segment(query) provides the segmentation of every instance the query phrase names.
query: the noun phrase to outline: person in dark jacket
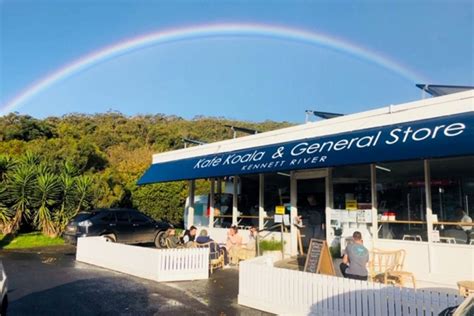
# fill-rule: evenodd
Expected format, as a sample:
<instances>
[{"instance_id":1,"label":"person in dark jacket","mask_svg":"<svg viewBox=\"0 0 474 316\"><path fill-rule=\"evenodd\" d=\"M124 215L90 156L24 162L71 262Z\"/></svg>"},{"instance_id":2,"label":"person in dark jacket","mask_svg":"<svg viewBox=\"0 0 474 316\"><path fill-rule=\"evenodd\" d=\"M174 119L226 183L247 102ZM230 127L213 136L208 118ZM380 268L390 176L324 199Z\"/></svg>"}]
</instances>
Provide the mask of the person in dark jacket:
<instances>
[{"instance_id":1,"label":"person in dark jacket","mask_svg":"<svg viewBox=\"0 0 474 316\"><path fill-rule=\"evenodd\" d=\"M209 243L210 255L210 259L216 259L218 258L221 251L225 252L224 253L224 265L228 265L229 262L227 252L225 248L226 247L219 247L219 246L213 239L208 236L207 230L203 229L204 230L201 230L200 234L196 239L195 241L199 244L204 244Z\"/></svg>"},{"instance_id":2,"label":"person in dark jacket","mask_svg":"<svg viewBox=\"0 0 474 316\"><path fill-rule=\"evenodd\" d=\"M197 232L197 228L195 226L191 226L190 228L185 231L183 237L182 235L181 241L185 246L186 247L192 247L194 243L196 236Z\"/></svg>"}]
</instances>

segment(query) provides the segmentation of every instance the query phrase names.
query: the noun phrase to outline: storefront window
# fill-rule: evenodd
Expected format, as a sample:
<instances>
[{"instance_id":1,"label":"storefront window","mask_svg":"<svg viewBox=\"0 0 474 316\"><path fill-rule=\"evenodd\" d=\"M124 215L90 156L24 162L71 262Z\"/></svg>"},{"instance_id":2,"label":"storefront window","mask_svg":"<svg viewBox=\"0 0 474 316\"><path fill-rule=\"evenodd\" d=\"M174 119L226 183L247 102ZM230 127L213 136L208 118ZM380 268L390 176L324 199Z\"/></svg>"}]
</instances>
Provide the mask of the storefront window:
<instances>
[{"instance_id":1,"label":"storefront window","mask_svg":"<svg viewBox=\"0 0 474 316\"><path fill-rule=\"evenodd\" d=\"M241 192L238 199L238 208L239 214L238 221L240 226L248 227L249 226L258 226L259 206L259 175L247 175L240 177Z\"/></svg>"},{"instance_id":2,"label":"storefront window","mask_svg":"<svg viewBox=\"0 0 474 316\"><path fill-rule=\"evenodd\" d=\"M424 176L424 166L423 161L417 161L376 164L378 213L379 233L379 238L422 241L427 241L426 210L425 185Z\"/></svg>"},{"instance_id":3,"label":"storefront window","mask_svg":"<svg viewBox=\"0 0 474 316\"><path fill-rule=\"evenodd\" d=\"M275 214L275 210L276 206L284 206L286 210L286 214L290 214L290 174L282 172L275 174L266 174L264 177L264 207L266 215L265 226L267 229L275 224L273 218Z\"/></svg>"},{"instance_id":4,"label":"storefront window","mask_svg":"<svg viewBox=\"0 0 474 316\"><path fill-rule=\"evenodd\" d=\"M371 188L370 165L361 165L359 166L335 167L332 172L333 184L333 208L331 216L331 226L334 232L334 236L342 236L342 238L350 238L355 230L362 232L364 240L368 241L371 237L372 215L371 192Z\"/></svg>"},{"instance_id":5,"label":"storefront window","mask_svg":"<svg viewBox=\"0 0 474 316\"><path fill-rule=\"evenodd\" d=\"M432 210L439 223L434 225L434 229L440 231L440 241L443 242L461 244L467 244L474 239L472 227L472 215L474 211L474 156L462 157L430 160L431 174L431 182Z\"/></svg>"}]
</instances>

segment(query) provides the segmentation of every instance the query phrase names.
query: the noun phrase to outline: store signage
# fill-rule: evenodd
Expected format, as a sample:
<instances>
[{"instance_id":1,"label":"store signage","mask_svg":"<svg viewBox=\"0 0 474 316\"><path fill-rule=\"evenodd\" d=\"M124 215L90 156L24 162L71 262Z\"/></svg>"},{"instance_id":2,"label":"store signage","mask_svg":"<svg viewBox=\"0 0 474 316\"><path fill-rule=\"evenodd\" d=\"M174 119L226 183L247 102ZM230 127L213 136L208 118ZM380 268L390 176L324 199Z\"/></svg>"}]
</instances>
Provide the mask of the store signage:
<instances>
[{"instance_id":1,"label":"store signage","mask_svg":"<svg viewBox=\"0 0 474 316\"><path fill-rule=\"evenodd\" d=\"M456 115L393 125L289 142L206 156L153 164L140 180L139 184L189 179L193 179L256 173L264 173L345 165L414 159L419 159L460 155L474 155L474 112L469 112Z\"/></svg>"},{"instance_id":2,"label":"store signage","mask_svg":"<svg viewBox=\"0 0 474 316\"><path fill-rule=\"evenodd\" d=\"M350 210L357 210L357 200L346 200L345 205L345 209Z\"/></svg>"},{"instance_id":3,"label":"store signage","mask_svg":"<svg viewBox=\"0 0 474 316\"><path fill-rule=\"evenodd\" d=\"M282 215L286 214L285 213L285 206L276 206L275 209L275 214Z\"/></svg>"}]
</instances>

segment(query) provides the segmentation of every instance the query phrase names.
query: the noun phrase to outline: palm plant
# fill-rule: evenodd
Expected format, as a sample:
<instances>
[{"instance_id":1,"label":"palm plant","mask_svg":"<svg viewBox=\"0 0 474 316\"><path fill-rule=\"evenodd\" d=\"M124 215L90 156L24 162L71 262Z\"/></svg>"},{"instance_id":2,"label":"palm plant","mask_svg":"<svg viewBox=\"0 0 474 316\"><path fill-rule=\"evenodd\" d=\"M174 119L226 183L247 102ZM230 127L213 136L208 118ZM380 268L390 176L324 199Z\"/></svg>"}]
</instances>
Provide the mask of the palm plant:
<instances>
[{"instance_id":1,"label":"palm plant","mask_svg":"<svg viewBox=\"0 0 474 316\"><path fill-rule=\"evenodd\" d=\"M10 210L3 202L5 199L5 195L6 187L2 185L0 188L0 228L2 232L6 226L10 222L12 215Z\"/></svg>"},{"instance_id":2,"label":"palm plant","mask_svg":"<svg viewBox=\"0 0 474 316\"><path fill-rule=\"evenodd\" d=\"M14 233L19 229L21 222L23 218L29 218L31 214L31 197L34 190L34 182L36 175L34 166L29 164L21 163L10 171L6 173L5 200L10 205L11 217L10 221L5 225L3 230L5 234Z\"/></svg>"},{"instance_id":3,"label":"palm plant","mask_svg":"<svg viewBox=\"0 0 474 316\"><path fill-rule=\"evenodd\" d=\"M57 231L53 221L52 214L53 207L57 204L60 192L59 182L57 176L51 172L44 172L39 174L38 173L36 184L34 199L37 210L34 215L33 221L36 227L42 231L46 236L56 236L58 232Z\"/></svg>"},{"instance_id":4,"label":"palm plant","mask_svg":"<svg viewBox=\"0 0 474 316\"><path fill-rule=\"evenodd\" d=\"M77 206L75 212L73 216L75 216L84 206L84 205L88 204L90 197L90 192L93 181L92 177L91 177L87 175L81 175L77 177L76 178L76 190L78 198L77 202Z\"/></svg>"},{"instance_id":5,"label":"palm plant","mask_svg":"<svg viewBox=\"0 0 474 316\"><path fill-rule=\"evenodd\" d=\"M77 194L76 191L76 183L75 178L70 175L75 173L66 167L63 171L58 178L60 191L60 207L54 214L53 220L55 224L57 232L63 232L66 226L69 221L75 214L75 202Z\"/></svg>"},{"instance_id":6,"label":"palm plant","mask_svg":"<svg viewBox=\"0 0 474 316\"><path fill-rule=\"evenodd\" d=\"M4 180L7 172L13 168L16 162L11 156L5 155L0 155L0 181Z\"/></svg>"}]
</instances>

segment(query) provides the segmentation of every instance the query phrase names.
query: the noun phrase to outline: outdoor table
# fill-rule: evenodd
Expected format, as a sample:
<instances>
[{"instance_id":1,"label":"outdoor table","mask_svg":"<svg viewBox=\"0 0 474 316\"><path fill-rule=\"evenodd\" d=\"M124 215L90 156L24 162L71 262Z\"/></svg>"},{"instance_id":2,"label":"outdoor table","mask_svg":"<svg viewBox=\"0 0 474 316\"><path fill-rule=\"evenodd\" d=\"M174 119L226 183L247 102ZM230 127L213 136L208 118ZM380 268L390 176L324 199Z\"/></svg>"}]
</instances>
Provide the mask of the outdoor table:
<instances>
[{"instance_id":1,"label":"outdoor table","mask_svg":"<svg viewBox=\"0 0 474 316\"><path fill-rule=\"evenodd\" d=\"M460 295L467 297L470 295L474 294L474 281L459 281L457 283L459 290Z\"/></svg>"}]
</instances>

